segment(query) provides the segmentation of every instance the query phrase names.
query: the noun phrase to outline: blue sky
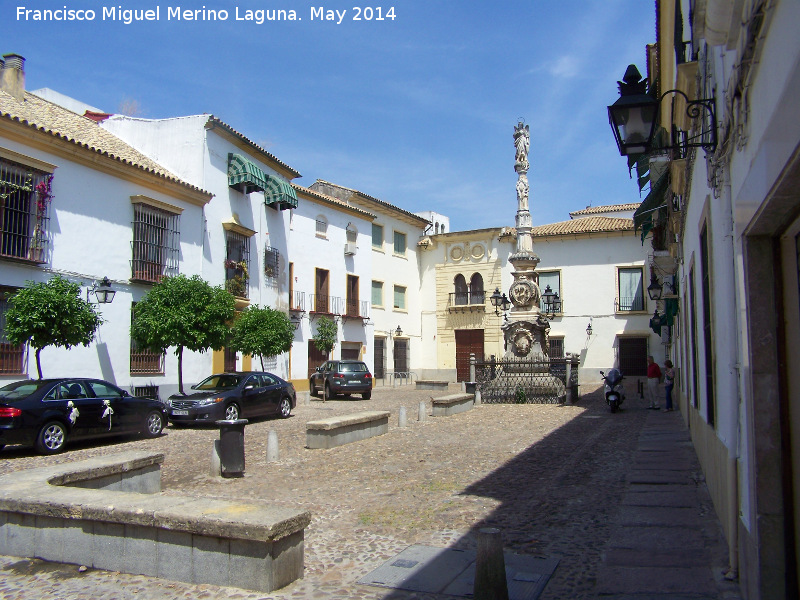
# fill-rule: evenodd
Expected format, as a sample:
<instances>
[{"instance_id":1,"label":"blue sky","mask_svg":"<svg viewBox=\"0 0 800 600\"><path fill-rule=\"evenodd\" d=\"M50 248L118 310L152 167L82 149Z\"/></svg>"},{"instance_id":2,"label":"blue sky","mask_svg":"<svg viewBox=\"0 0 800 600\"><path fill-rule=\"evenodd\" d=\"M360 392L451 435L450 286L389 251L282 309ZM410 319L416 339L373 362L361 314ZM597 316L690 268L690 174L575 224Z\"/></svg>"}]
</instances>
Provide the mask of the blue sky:
<instances>
[{"instance_id":1,"label":"blue sky","mask_svg":"<svg viewBox=\"0 0 800 600\"><path fill-rule=\"evenodd\" d=\"M319 178L359 190L412 211L434 210L450 217L452 230L513 225L516 211L513 129L520 117L531 127L530 207L535 225L566 220L569 212L589 206L639 201L638 192L614 143L605 108L617 98L616 82L631 62L645 72L645 45L656 41L653 0L400 0L392 3L289 0L178 2L0 0L0 20L3 30L0 52L24 55L28 90L47 87L112 113L134 100L145 119L211 112L303 174L296 182L308 186ZM95 9L95 21L43 22L16 18L19 5L31 9ZM160 21L125 23L101 19L102 7L160 9ZM229 10L227 21L167 20L168 7ZM241 17L249 9L294 9L301 21L236 21L236 6ZM354 6L394 8L394 19L356 20ZM311 6L347 12L341 23L311 19Z\"/></svg>"}]
</instances>

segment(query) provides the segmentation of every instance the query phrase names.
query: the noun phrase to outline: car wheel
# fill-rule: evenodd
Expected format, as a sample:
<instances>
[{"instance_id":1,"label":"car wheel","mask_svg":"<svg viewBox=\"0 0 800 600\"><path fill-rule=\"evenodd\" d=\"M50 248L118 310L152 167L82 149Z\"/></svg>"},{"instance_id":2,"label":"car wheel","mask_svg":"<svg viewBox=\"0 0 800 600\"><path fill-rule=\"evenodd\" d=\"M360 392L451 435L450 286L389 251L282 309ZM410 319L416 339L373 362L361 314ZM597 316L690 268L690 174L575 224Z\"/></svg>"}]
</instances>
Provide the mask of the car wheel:
<instances>
[{"instance_id":1,"label":"car wheel","mask_svg":"<svg viewBox=\"0 0 800 600\"><path fill-rule=\"evenodd\" d=\"M55 454L62 451L66 442L67 434L64 424L58 421L52 421L45 424L40 430L36 440L35 446L37 451L43 454Z\"/></svg>"},{"instance_id":2,"label":"car wheel","mask_svg":"<svg viewBox=\"0 0 800 600\"><path fill-rule=\"evenodd\" d=\"M226 408L225 413L225 420L238 420L240 416L240 408L236 403L232 403Z\"/></svg>"},{"instance_id":3,"label":"car wheel","mask_svg":"<svg viewBox=\"0 0 800 600\"><path fill-rule=\"evenodd\" d=\"M309 392L311 396L317 396L317 391L314 385L313 380L310 380L309 385Z\"/></svg>"},{"instance_id":4,"label":"car wheel","mask_svg":"<svg viewBox=\"0 0 800 600\"><path fill-rule=\"evenodd\" d=\"M161 412L154 410L147 414L145 422L145 428L144 432L147 437L154 438L160 435L164 428L164 419Z\"/></svg>"},{"instance_id":5,"label":"car wheel","mask_svg":"<svg viewBox=\"0 0 800 600\"><path fill-rule=\"evenodd\" d=\"M365 392L363 393L362 394L362 399L367 400L369 400L371 397L371 392Z\"/></svg>"},{"instance_id":6,"label":"car wheel","mask_svg":"<svg viewBox=\"0 0 800 600\"><path fill-rule=\"evenodd\" d=\"M324 400L329 400L333 398L335 398L335 394L331 393L330 385L326 383L325 385L324 392Z\"/></svg>"},{"instance_id":7,"label":"car wheel","mask_svg":"<svg viewBox=\"0 0 800 600\"><path fill-rule=\"evenodd\" d=\"M290 399L285 397L280 401L279 408L279 414L281 418L289 418L291 411L291 404Z\"/></svg>"}]
</instances>

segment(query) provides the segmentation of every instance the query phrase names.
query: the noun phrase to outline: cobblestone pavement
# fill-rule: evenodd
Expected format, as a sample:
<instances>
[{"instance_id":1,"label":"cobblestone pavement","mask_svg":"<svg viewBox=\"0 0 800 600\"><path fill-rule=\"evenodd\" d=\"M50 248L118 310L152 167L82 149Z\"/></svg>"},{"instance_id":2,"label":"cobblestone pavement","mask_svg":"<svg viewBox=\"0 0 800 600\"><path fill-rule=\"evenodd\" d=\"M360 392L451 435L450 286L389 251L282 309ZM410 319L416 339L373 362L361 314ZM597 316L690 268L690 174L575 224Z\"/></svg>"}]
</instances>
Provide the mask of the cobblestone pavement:
<instances>
[{"instance_id":1,"label":"cobblestone pavement","mask_svg":"<svg viewBox=\"0 0 800 600\"><path fill-rule=\"evenodd\" d=\"M305 534L305 578L271 594L207 585L197 585L0 556L0 599L144 599L201 598L286 600L304 598L392 600L445 598L356 584L357 580L412 544L475 549L474 531L484 526L500 527L507 550L561 560L541 600L595 598L605 547L614 528L628 484L626 475L646 421L661 417L679 419L678 413L658 414L645 410L645 403L629 397L625 411L610 415L599 390L584 394L575 406L541 405L483 405L455 416L431 418L430 397L444 392L419 391L409 387L377 388L370 400L301 401L289 420L260 420L246 426L246 475L236 480L209 476L212 444L219 434L214 428L169 428L166 436L153 440L125 439L106 443L73 445L64 454L43 458L26 449L11 447L0 453L0 474L130 449L161 451L167 455L161 469L164 493L260 501L311 511L313 519ZM305 449L305 422L363 410L391 410L389 434L328 450ZM698 508L706 517L706 543L713 545L709 567L719 574L725 567L724 541L706 493ZM272 428L278 433L280 457L277 463L266 463L267 435ZM703 597L738 598L735 585L716 577L718 595ZM406 406L408 427L398 427L399 406ZM426 402L426 420L417 421L419 402Z\"/></svg>"}]
</instances>

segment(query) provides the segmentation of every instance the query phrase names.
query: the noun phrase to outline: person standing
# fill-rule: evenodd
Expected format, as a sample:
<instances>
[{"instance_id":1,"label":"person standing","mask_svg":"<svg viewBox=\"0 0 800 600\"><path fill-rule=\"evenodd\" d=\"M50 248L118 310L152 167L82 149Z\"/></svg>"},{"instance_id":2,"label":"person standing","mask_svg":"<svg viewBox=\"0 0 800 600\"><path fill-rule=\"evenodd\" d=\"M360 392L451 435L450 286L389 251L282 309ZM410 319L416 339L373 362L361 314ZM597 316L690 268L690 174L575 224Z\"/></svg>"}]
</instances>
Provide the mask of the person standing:
<instances>
[{"instance_id":1,"label":"person standing","mask_svg":"<svg viewBox=\"0 0 800 600\"><path fill-rule=\"evenodd\" d=\"M659 409L658 398L658 387L661 376L661 371L659 365L654 360L653 356L649 355L647 359L648 366L647 369L647 382L649 401L648 409Z\"/></svg>"},{"instance_id":2,"label":"person standing","mask_svg":"<svg viewBox=\"0 0 800 600\"><path fill-rule=\"evenodd\" d=\"M674 384L674 373L673 364L670 360L666 360L665 363L664 377L666 398L665 401L665 412L672 411L673 407L672 393Z\"/></svg>"}]
</instances>

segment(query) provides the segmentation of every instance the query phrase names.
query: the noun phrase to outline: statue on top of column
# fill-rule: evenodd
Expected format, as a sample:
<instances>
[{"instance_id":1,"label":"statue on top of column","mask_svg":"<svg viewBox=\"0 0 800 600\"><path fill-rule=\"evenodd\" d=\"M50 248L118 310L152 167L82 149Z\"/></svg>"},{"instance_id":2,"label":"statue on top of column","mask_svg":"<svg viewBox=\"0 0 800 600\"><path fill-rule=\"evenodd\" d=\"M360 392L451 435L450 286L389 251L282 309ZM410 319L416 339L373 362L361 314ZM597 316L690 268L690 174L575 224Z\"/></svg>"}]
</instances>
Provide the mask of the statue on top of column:
<instances>
[{"instance_id":1,"label":"statue on top of column","mask_svg":"<svg viewBox=\"0 0 800 600\"><path fill-rule=\"evenodd\" d=\"M520 172L526 172L529 168L528 156L530 144L530 130L529 126L520 121L514 129L514 140L516 151L515 171Z\"/></svg>"}]
</instances>

